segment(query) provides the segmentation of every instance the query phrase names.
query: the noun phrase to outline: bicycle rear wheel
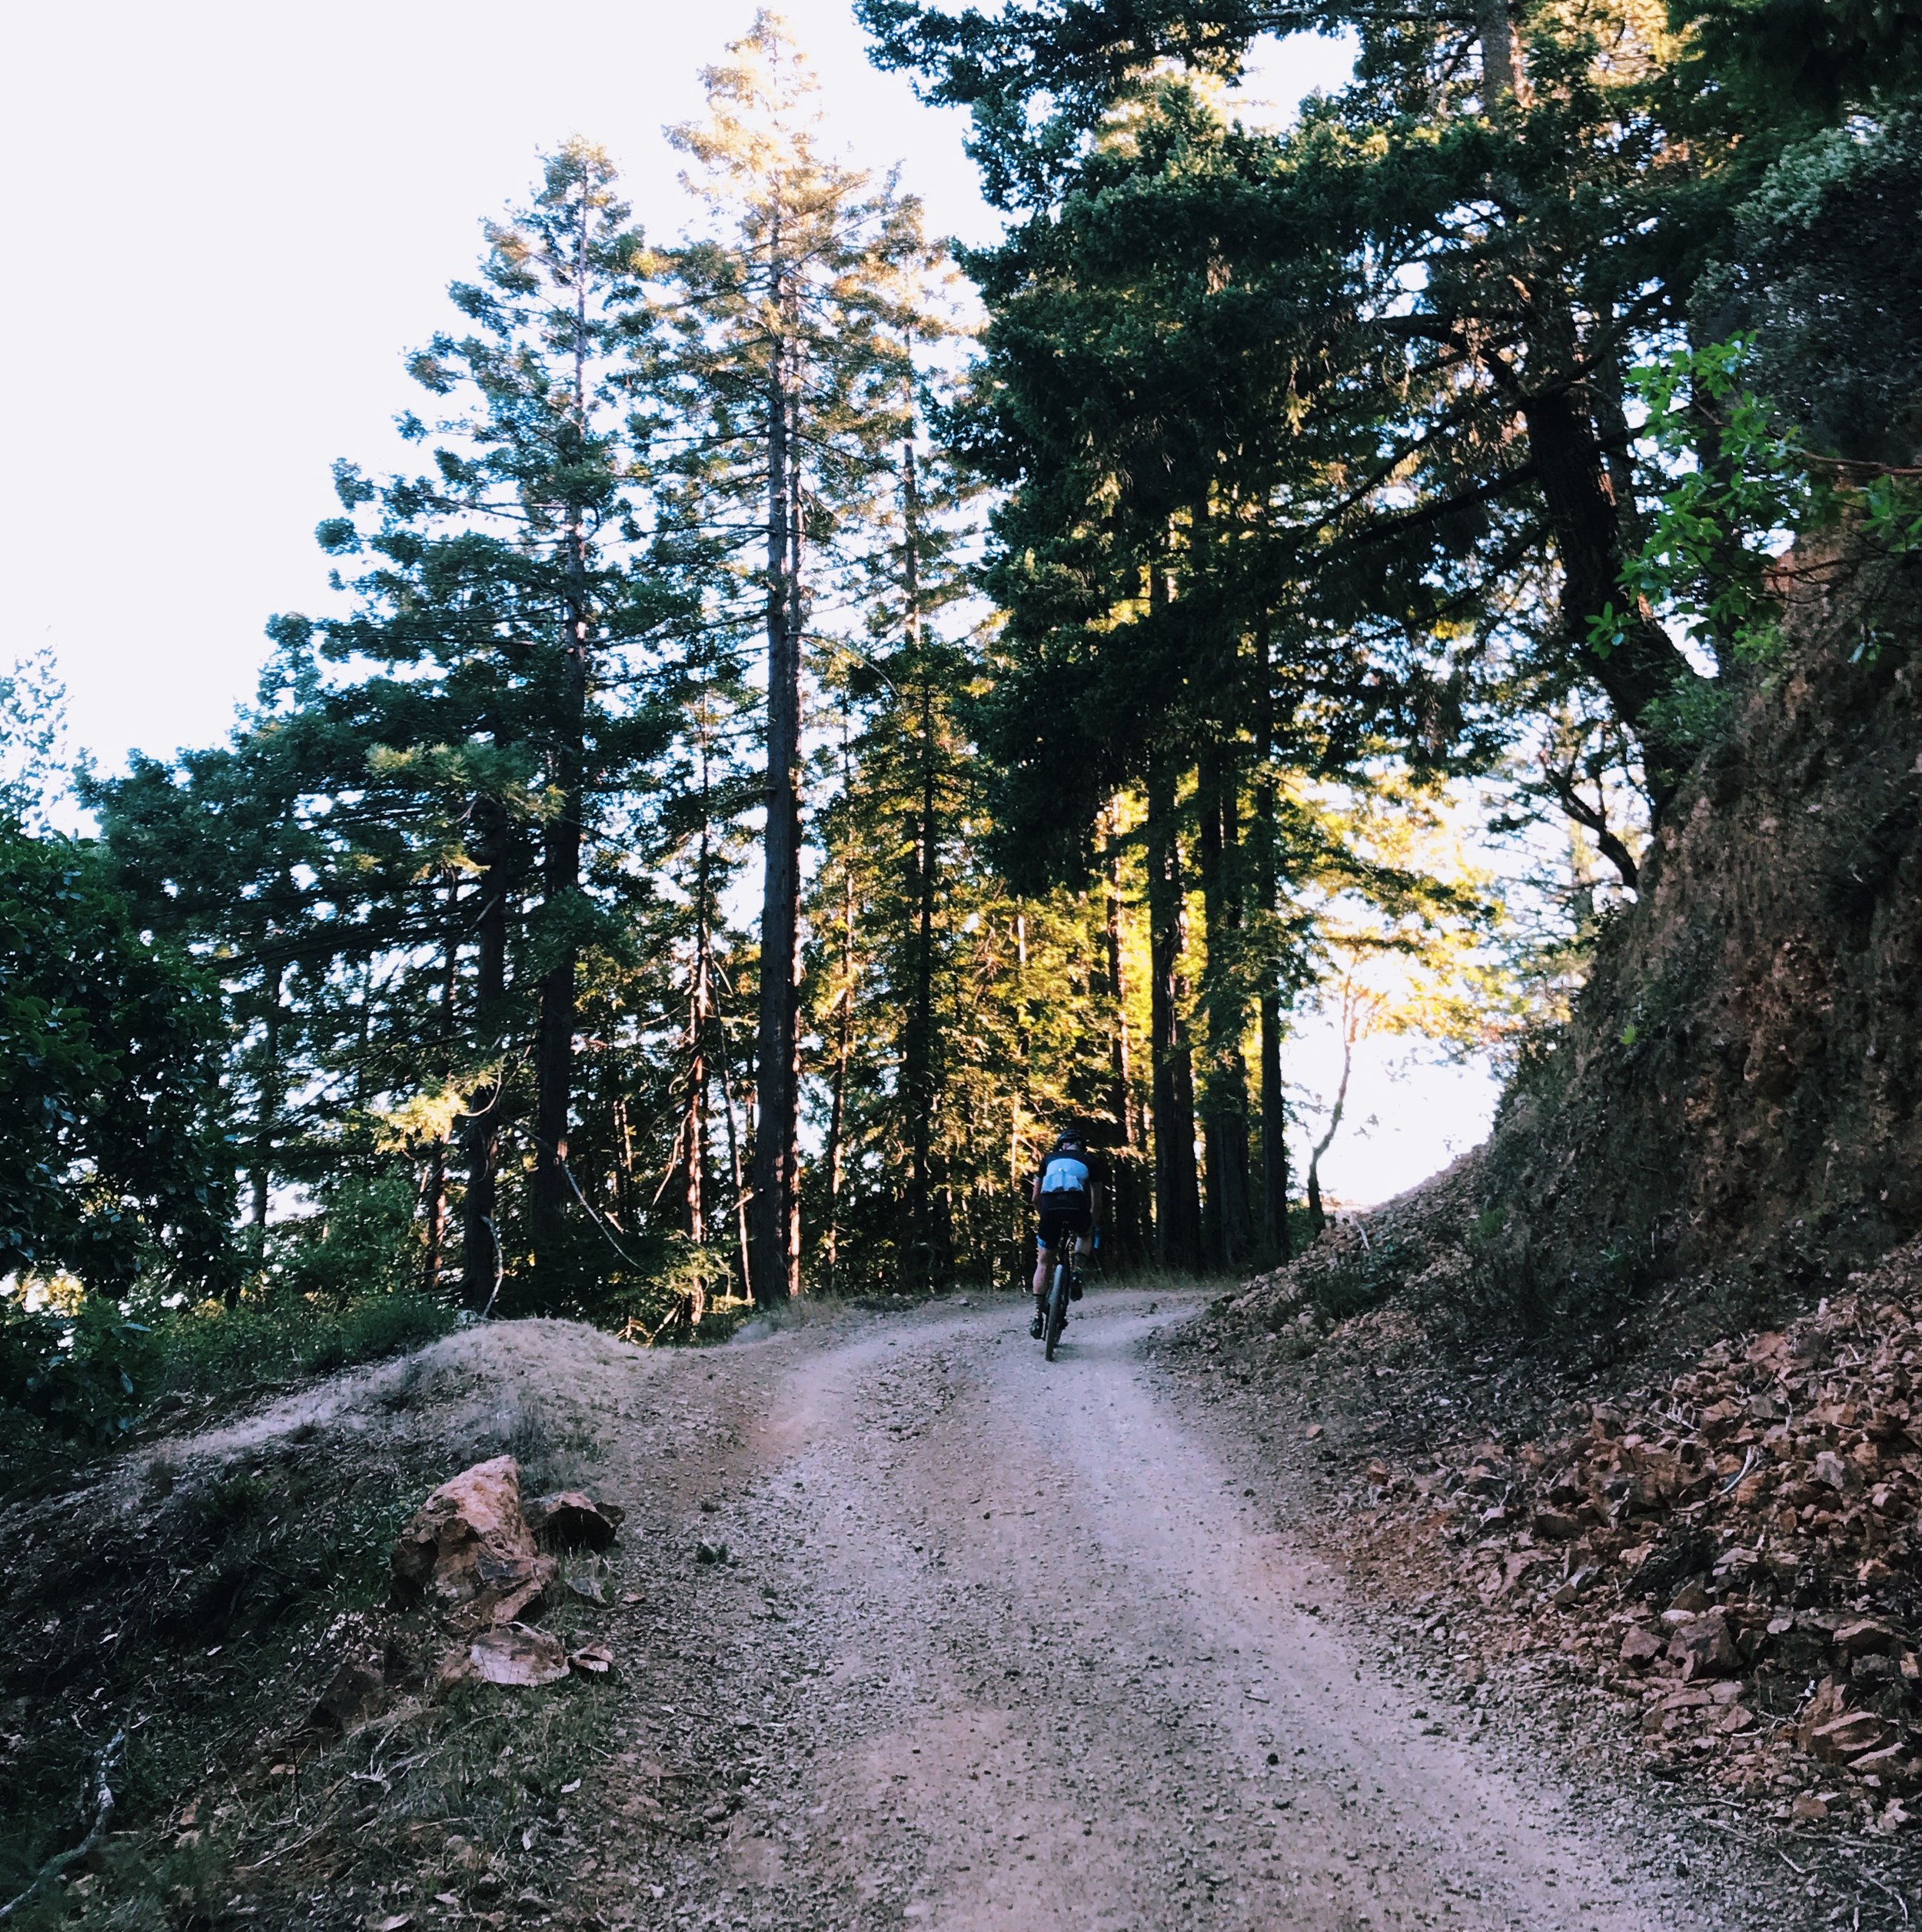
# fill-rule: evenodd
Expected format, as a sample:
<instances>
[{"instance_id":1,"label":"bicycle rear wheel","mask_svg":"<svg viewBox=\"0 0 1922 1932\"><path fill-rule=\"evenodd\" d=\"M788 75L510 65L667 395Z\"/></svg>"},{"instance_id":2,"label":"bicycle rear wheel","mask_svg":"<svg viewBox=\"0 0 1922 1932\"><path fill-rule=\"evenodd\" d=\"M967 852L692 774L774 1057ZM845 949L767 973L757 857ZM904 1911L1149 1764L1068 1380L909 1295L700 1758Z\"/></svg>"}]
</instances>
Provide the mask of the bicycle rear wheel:
<instances>
[{"instance_id":1,"label":"bicycle rear wheel","mask_svg":"<svg viewBox=\"0 0 1922 1932\"><path fill-rule=\"evenodd\" d=\"M1046 1306L1045 1337L1045 1358L1052 1362L1066 1322L1069 1296L1069 1270L1066 1262L1059 1262L1053 1271Z\"/></svg>"}]
</instances>

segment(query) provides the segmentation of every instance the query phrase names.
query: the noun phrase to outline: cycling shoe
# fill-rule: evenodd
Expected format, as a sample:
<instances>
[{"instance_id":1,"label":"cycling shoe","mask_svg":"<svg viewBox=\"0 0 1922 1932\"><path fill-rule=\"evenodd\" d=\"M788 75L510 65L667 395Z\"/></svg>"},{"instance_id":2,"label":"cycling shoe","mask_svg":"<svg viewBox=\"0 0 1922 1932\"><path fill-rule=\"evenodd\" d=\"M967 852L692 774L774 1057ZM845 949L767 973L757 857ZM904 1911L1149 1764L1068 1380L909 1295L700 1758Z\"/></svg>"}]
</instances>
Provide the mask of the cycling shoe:
<instances>
[{"instance_id":1,"label":"cycling shoe","mask_svg":"<svg viewBox=\"0 0 1922 1932\"><path fill-rule=\"evenodd\" d=\"M1082 1299L1083 1292L1081 1279L1078 1275L1071 1278L1069 1289L1069 1300L1077 1302Z\"/></svg>"},{"instance_id":2,"label":"cycling shoe","mask_svg":"<svg viewBox=\"0 0 1922 1932\"><path fill-rule=\"evenodd\" d=\"M1044 1331L1042 1317L1037 1314L1031 1322L1029 1332L1031 1338L1041 1339Z\"/></svg>"}]
</instances>

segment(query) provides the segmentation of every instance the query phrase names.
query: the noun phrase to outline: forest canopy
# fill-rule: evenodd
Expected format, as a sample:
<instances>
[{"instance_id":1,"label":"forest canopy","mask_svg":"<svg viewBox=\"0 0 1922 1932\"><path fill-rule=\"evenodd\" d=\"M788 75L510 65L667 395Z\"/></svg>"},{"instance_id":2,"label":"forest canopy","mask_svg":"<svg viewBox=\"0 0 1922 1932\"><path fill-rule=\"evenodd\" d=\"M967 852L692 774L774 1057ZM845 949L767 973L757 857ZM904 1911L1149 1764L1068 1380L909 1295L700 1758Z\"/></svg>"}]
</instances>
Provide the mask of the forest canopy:
<instances>
[{"instance_id":1,"label":"forest canopy","mask_svg":"<svg viewBox=\"0 0 1922 1932\"><path fill-rule=\"evenodd\" d=\"M1031 0L980 10L861 0L876 59L973 118L971 151L1007 226L993 246L951 250L901 188L834 157L803 51L770 13L705 74L706 116L673 131L699 213L677 238L628 206L607 154L584 139L556 148L407 366L419 390L403 472L336 464L328 607L275 615L257 697L226 742L75 781L98 836L49 830L52 701L25 668L1 690L0 999L12 1096L0 1183L0 1262L18 1292L153 1309L418 1297L446 1308L577 1315L647 1339L703 1332L716 1305L1023 1279L1033 1166L1062 1126L1086 1133L1106 1171L1110 1264L1243 1274L1285 1255L1324 1216L1320 1171L1348 1087L1310 1096L1289 1075L1304 1018L1332 1016L1345 1056L1380 1032L1511 1057L1551 1028L1736 693L1779 673L1794 539L1844 527L1858 553L1916 544L1922 294L1908 238L1922 188L1913 12L1781 0L1257 9L1234 0ZM1233 84L1264 33L1345 35L1353 78L1278 128L1236 116Z\"/></svg>"}]
</instances>

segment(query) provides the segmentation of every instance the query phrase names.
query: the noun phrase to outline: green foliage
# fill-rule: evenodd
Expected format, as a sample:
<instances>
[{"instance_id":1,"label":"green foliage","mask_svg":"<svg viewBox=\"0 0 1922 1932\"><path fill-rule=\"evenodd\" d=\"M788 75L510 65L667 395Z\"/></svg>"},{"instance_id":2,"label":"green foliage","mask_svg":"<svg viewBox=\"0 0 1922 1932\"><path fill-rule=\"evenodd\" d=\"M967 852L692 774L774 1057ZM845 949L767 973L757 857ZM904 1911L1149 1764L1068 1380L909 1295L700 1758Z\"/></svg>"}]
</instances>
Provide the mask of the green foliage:
<instances>
[{"instance_id":1,"label":"green foliage","mask_svg":"<svg viewBox=\"0 0 1922 1932\"><path fill-rule=\"evenodd\" d=\"M1922 451L1922 273L1914 245L1914 212L1922 197L1922 108L1910 101L1809 138L1782 155L1737 214L1731 234L1691 298L1698 329L1714 339L1740 337L1747 346L1743 376L1807 451L1852 464L1912 466Z\"/></svg>"},{"instance_id":2,"label":"green foliage","mask_svg":"<svg viewBox=\"0 0 1922 1932\"><path fill-rule=\"evenodd\" d=\"M93 1291L118 1295L149 1269L203 1290L228 1279L231 1167L223 1131L218 1006L198 976L139 931L94 848L55 835L32 838L15 823L0 819L0 1272L71 1272Z\"/></svg>"},{"instance_id":3,"label":"green foliage","mask_svg":"<svg viewBox=\"0 0 1922 1932\"><path fill-rule=\"evenodd\" d=\"M165 1395L216 1399L238 1390L285 1383L405 1352L452 1331L456 1314L444 1302L410 1293L395 1293L319 1305L294 1297L245 1302L231 1309L207 1305L165 1313L151 1324L151 1372L145 1392L151 1400Z\"/></svg>"},{"instance_id":4,"label":"green foliage","mask_svg":"<svg viewBox=\"0 0 1922 1932\"><path fill-rule=\"evenodd\" d=\"M1511 968L1490 905L1411 838L1451 786L1528 763L1511 826L1558 807L1632 883L1639 843L1747 675L1777 651L1781 542L1838 520L1885 551L1922 542L1922 500L1900 475L1922 366L1914 254L1893 232L1922 177L1922 138L1890 95L1909 55L1883 15L1834 7L1807 37L1821 85L1775 126L1794 33L1786 0L1678 7L1511 8L1511 81L1469 18L1329 5L1312 24L1355 36L1354 81L1275 131L1234 121L1221 91L1268 20L1252 5L1081 0L949 11L866 0L883 58L975 115L974 149L1012 220L999 243L966 258L988 311L975 365L959 380L940 260L912 200L825 157L797 51L764 18L707 76L708 118L677 131L705 214L683 244L649 247L600 151L577 141L554 153L411 369L431 401L402 425L422 460L404 475L336 469L339 510L318 532L349 604L326 622L282 616L258 707L228 745L86 787L155 978L177 948L220 983L228 1132L201 1221L224 1231L237 1178L251 1197L245 1301L225 1329L167 1324L169 1352L268 1358L347 1361L347 1317L406 1324L415 1288L508 1312L570 1313L653 1337L710 1332L742 1286L743 1212L780 1076L755 1064L756 1006L785 1023L786 962L734 925L769 783L759 653L801 637L811 721L801 1011L803 1239L815 1282L860 1290L932 1286L1016 1265L1024 1172L1039 1136L1066 1118L1093 1129L1128 1179L1200 1156L1211 1255L1238 1266L1288 1229L1282 1036L1319 982L1352 983L1355 949L1410 960L1443 928L1461 944L1451 987ZM81 1202L104 1231L88 1264L114 1295L189 1247L175 1205L74 1186L78 1168L0 1172L44 1219ZM191 997L151 1000L91 1058L60 1028L34 1063L79 1090L121 1052L211 1010ZM1548 1002L1578 976L1573 943L1555 956ZM1432 999L1411 1024L1468 1037Z\"/></svg>"},{"instance_id":5,"label":"green foliage","mask_svg":"<svg viewBox=\"0 0 1922 1932\"><path fill-rule=\"evenodd\" d=\"M363 1295L321 1305L292 1295L225 1308L214 1302L171 1308L141 1297L134 1305L140 1319L105 1296L15 1290L0 1294L0 1490L58 1470L68 1459L121 1442L161 1402L218 1400L408 1352L451 1331L455 1315L444 1303L407 1293Z\"/></svg>"},{"instance_id":6,"label":"green foliage","mask_svg":"<svg viewBox=\"0 0 1922 1932\"><path fill-rule=\"evenodd\" d=\"M1315 1313L1325 1325L1332 1326L1377 1305L1402 1285L1418 1269L1422 1257L1419 1245L1392 1236L1375 1238L1372 1245L1352 1245L1335 1265L1315 1272L1310 1291Z\"/></svg>"},{"instance_id":7,"label":"green foliage","mask_svg":"<svg viewBox=\"0 0 1922 1932\"><path fill-rule=\"evenodd\" d=\"M1641 545L1627 560L1621 579L1629 604L1653 610L1721 663L1725 677L1767 670L1781 655L1780 617L1787 577L1786 554L1795 540L1847 523L1858 547L1894 556L1922 547L1922 492L1912 479L1827 461L1807 446L1807 433L1785 421L1780 402L1756 388L1765 371L1752 336L1673 352L1639 374L1634 384L1648 412L1644 433L1669 467L1669 479L1654 500ZM1728 713L1728 683L1680 680L1657 702L1677 742L1698 747L1713 740ZM1590 647L1604 657L1624 640L1623 609L1611 603L1591 622Z\"/></svg>"},{"instance_id":8,"label":"green foliage","mask_svg":"<svg viewBox=\"0 0 1922 1932\"><path fill-rule=\"evenodd\" d=\"M1912 0L1669 0L1671 20L1691 30L1681 65L1681 79L1696 91L1696 109L1711 125L1801 131L1849 116L1922 84L1922 12Z\"/></svg>"},{"instance_id":9,"label":"green foliage","mask_svg":"<svg viewBox=\"0 0 1922 1932\"><path fill-rule=\"evenodd\" d=\"M65 737L66 694L51 646L17 660L11 672L0 673L0 816L12 818L35 833L46 830L45 809L62 793L68 778Z\"/></svg>"},{"instance_id":10,"label":"green foliage","mask_svg":"<svg viewBox=\"0 0 1922 1932\"><path fill-rule=\"evenodd\" d=\"M1779 598L1770 592L1767 576L1785 537L1808 521L1816 494L1806 466L1782 432L1772 411L1744 381L1753 344L1741 339L1697 350L1677 350L1638 375L1634 386L1647 411L1646 436L1678 474L1658 498L1642 548L1625 566L1622 582L1631 598L1658 607L1703 650L1730 663L1765 662L1777 650ZM1591 646L1605 654L1623 642L1623 614L1611 604L1591 622ZM1715 424L1716 446L1705 461L1698 450L1704 419Z\"/></svg>"},{"instance_id":11,"label":"green foliage","mask_svg":"<svg viewBox=\"0 0 1922 1932\"><path fill-rule=\"evenodd\" d=\"M347 1174L336 1181L320 1214L285 1220L275 1226L268 1253L268 1277L275 1296L292 1296L325 1306L403 1295L420 1279L422 1255L417 1223L415 1190L405 1176L392 1173Z\"/></svg>"},{"instance_id":12,"label":"green foliage","mask_svg":"<svg viewBox=\"0 0 1922 1932\"><path fill-rule=\"evenodd\" d=\"M0 1408L33 1419L58 1438L88 1445L106 1442L131 1428L155 1378L161 1352L149 1325L128 1319L115 1304L99 1296L82 1295L71 1313L28 1305L25 1294L0 1294Z\"/></svg>"}]
</instances>

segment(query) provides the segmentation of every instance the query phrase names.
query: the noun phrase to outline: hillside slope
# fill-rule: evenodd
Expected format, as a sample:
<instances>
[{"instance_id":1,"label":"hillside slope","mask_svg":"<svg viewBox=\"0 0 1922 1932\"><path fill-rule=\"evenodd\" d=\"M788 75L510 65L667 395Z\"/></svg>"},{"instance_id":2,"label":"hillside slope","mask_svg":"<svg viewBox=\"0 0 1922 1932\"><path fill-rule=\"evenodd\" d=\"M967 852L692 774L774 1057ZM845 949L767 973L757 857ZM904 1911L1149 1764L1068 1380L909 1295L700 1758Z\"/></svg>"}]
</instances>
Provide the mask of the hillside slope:
<instances>
[{"instance_id":1,"label":"hillside slope","mask_svg":"<svg viewBox=\"0 0 1922 1932\"><path fill-rule=\"evenodd\" d=\"M1917 665L1919 571L1912 565L1849 564L1804 556L1788 605L1781 667L1746 693L1675 803L1644 863L1641 900L1612 920L1570 1023L1525 1055L1486 1146L1446 1175L1318 1247L1258 1300L1292 1308L1302 1291L1336 1316L1417 1282L1415 1300L1489 1332L1621 1352L1651 1303L1706 1333L1794 1305L1922 1230L1922 673Z\"/></svg>"},{"instance_id":2,"label":"hillside slope","mask_svg":"<svg viewBox=\"0 0 1922 1932\"><path fill-rule=\"evenodd\" d=\"M1508 1097L1488 1150L1484 1198L1501 1203L1502 1229L1487 1241L1487 1263L1521 1305L1588 1292L1612 1295L1680 1273L1742 1268L1762 1289L1817 1285L1886 1250L1922 1224L1922 693L1917 673L1914 570L1821 568L1812 561L1787 609L1784 669L1751 693L1656 838L1640 903L1611 933L1567 1036L1528 1066Z\"/></svg>"},{"instance_id":3,"label":"hillside slope","mask_svg":"<svg viewBox=\"0 0 1922 1932\"><path fill-rule=\"evenodd\" d=\"M1641 898L1610 927L1570 1023L1527 1056L1485 1146L1400 1200L1332 1228L1308 1254L1222 1305L1217 1324L1172 1348L1180 1372L1238 1395L1260 1435L1322 1481L1325 1495L1303 1525L1410 1648L1463 1688L1545 1673L1598 1711L1638 1713L1643 1761L1722 1805L1739 1797L1804 1847L1826 1831L1891 1837L1922 1811L1922 1561L1914 1532L1922 1468L1922 712L1914 568L1803 557L1787 612L1781 666L1744 697L1678 800L1644 866Z\"/></svg>"}]
</instances>

